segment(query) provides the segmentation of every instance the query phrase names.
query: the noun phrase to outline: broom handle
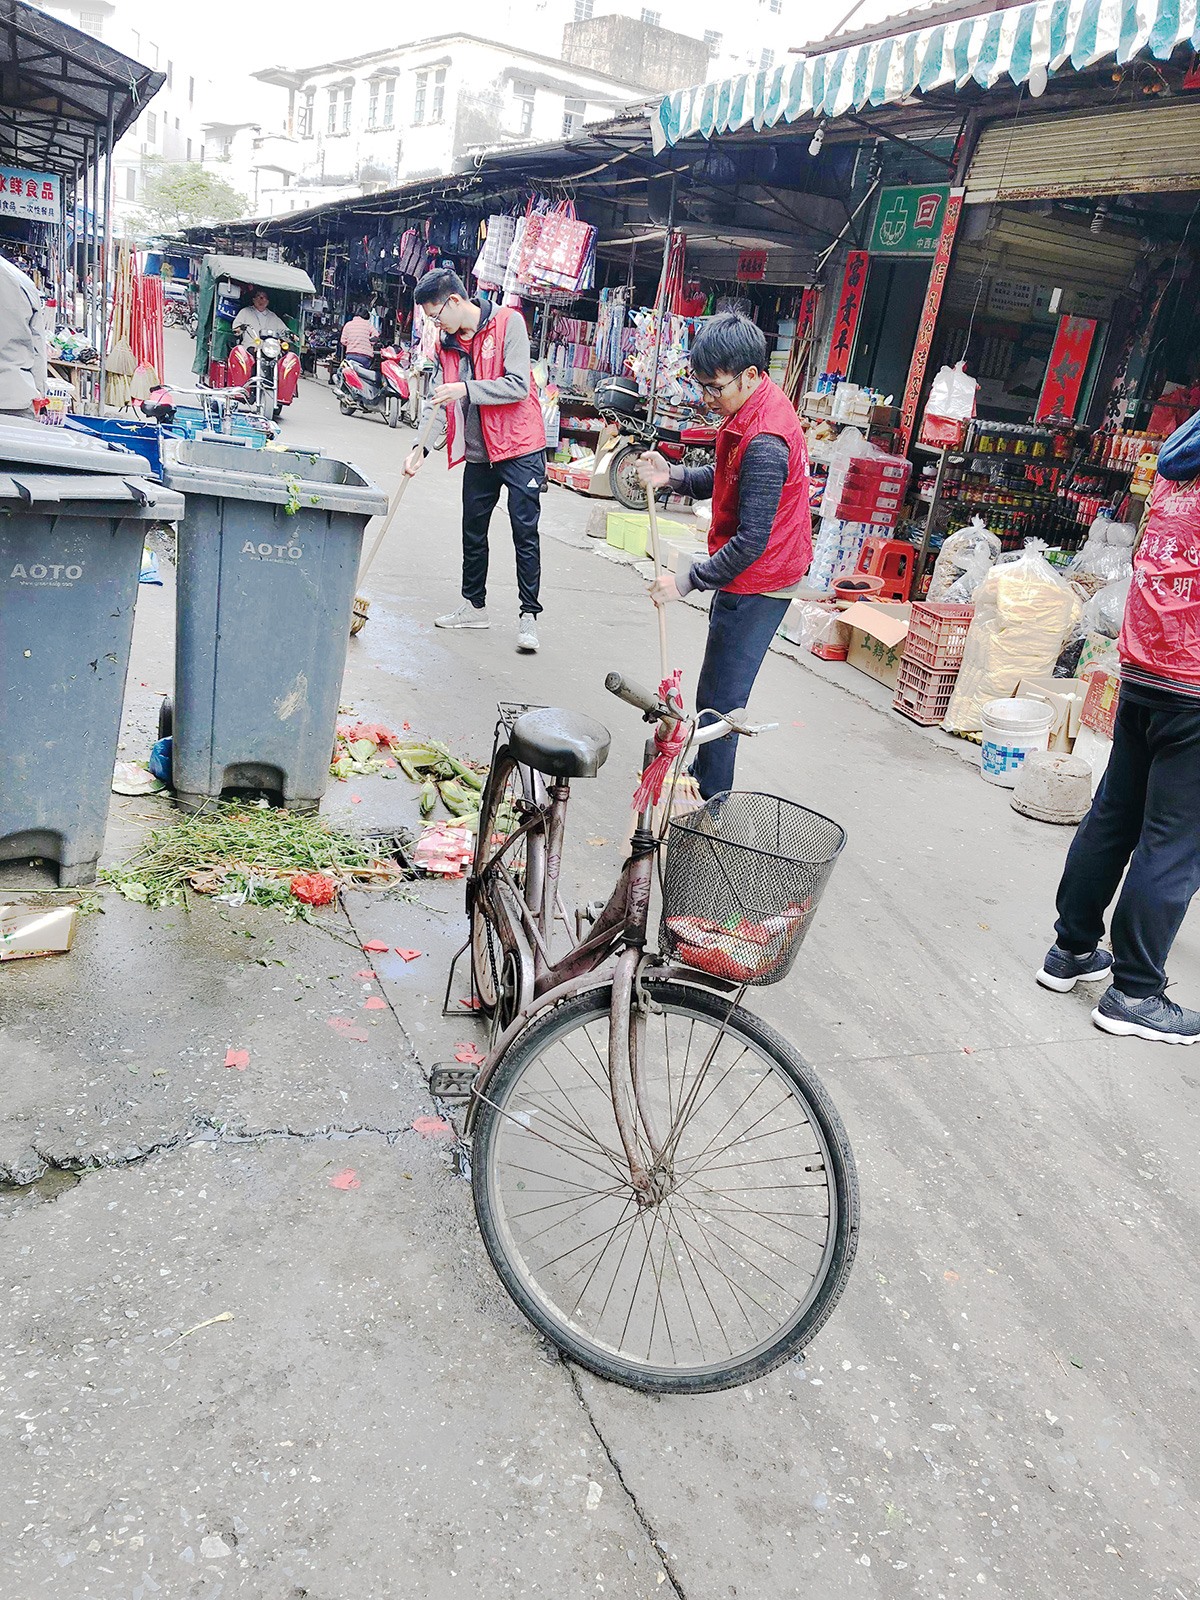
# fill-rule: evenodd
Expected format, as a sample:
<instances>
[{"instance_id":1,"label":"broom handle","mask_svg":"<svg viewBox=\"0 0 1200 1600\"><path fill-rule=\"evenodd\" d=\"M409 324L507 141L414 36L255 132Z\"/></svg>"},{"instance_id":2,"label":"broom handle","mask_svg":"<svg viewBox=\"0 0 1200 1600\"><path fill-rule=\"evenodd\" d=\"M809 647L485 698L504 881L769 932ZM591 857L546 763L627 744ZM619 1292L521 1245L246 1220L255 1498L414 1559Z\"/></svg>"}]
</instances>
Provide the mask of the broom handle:
<instances>
[{"instance_id":1,"label":"broom handle","mask_svg":"<svg viewBox=\"0 0 1200 1600\"><path fill-rule=\"evenodd\" d=\"M361 584L374 561L396 515L405 491L412 480L409 475L403 474L400 482L394 493L385 518L372 546L359 571L357 583ZM431 405L417 435L413 449L424 449L431 435L437 418L438 407Z\"/></svg>"},{"instance_id":2,"label":"broom handle","mask_svg":"<svg viewBox=\"0 0 1200 1600\"><path fill-rule=\"evenodd\" d=\"M655 580L662 576L661 553L654 488L647 486L647 502L649 535ZM656 605L658 627L660 658L660 678L665 679L669 676L666 610L665 606Z\"/></svg>"}]
</instances>

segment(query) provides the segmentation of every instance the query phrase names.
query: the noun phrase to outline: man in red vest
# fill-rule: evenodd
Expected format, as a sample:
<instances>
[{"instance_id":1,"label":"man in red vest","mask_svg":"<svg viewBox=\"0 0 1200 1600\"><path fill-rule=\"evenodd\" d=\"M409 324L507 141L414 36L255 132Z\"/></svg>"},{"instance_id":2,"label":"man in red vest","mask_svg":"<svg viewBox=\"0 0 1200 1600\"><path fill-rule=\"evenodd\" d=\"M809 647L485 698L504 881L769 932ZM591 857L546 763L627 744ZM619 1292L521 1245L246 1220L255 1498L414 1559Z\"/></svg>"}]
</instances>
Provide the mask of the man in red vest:
<instances>
[{"instance_id":1,"label":"man in red vest","mask_svg":"<svg viewBox=\"0 0 1200 1600\"><path fill-rule=\"evenodd\" d=\"M540 404L533 390L528 332L519 310L493 306L484 295L472 300L460 278L452 270L434 269L417 282L413 299L439 327L440 378L429 399L444 408L449 466L463 465L463 605L434 621L442 628L488 628L486 605L490 518L505 487L515 548L520 608L516 648L527 653L539 650L537 618L540 613L540 497L545 485L545 430ZM403 469L410 476L418 471L424 456L414 447Z\"/></svg>"},{"instance_id":2,"label":"man in red vest","mask_svg":"<svg viewBox=\"0 0 1200 1600\"><path fill-rule=\"evenodd\" d=\"M1043 987L1067 993L1079 982L1112 980L1091 1015L1097 1027L1112 1034L1183 1045L1200 1042L1200 1013L1166 997L1166 960L1200 882L1200 412L1171 435L1162 448L1118 643L1121 679L1112 750L1095 799L1070 848L1057 899L1056 939L1036 977ZM1112 954L1099 947L1107 909L1117 895L1111 926Z\"/></svg>"},{"instance_id":3,"label":"man in red vest","mask_svg":"<svg viewBox=\"0 0 1200 1600\"><path fill-rule=\"evenodd\" d=\"M673 467L654 451L641 457L638 472L650 491L666 485L693 498L713 500L707 559L662 576L650 589L653 602L662 606L694 590L713 590L707 643L696 692L697 710L722 714L745 706L765 654L788 608L790 593L807 571L813 557L806 441L793 405L767 374L767 345L759 326L744 316L726 313L704 323L690 351L690 366L706 402L724 418L717 433L715 467ZM700 747L693 771L704 799L732 789L736 754L736 735Z\"/></svg>"}]
</instances>

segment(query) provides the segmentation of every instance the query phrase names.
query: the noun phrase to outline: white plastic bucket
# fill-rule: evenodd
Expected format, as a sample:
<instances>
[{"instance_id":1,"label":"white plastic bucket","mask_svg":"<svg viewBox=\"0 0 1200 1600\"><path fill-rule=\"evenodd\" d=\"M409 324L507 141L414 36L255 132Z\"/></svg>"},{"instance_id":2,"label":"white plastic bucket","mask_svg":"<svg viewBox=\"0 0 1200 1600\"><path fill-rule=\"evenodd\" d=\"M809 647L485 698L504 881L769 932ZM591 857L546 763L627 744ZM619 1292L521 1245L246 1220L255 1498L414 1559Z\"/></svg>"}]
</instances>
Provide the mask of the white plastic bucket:
<instances>
[{"instance_id":1,"label":"white plastic bucket","mask_svg":"<svg viewBox=\"0 0 1200 1600\"><path fill-rule=\"evenodd\" d=\"M985 780L1003 787L1013 787L1026 757L1030 752L1047 750L1055 712L1046 702L1029 698L996 699L984 707L982 717L981 772Z\"/></svg>"}]
</instances>

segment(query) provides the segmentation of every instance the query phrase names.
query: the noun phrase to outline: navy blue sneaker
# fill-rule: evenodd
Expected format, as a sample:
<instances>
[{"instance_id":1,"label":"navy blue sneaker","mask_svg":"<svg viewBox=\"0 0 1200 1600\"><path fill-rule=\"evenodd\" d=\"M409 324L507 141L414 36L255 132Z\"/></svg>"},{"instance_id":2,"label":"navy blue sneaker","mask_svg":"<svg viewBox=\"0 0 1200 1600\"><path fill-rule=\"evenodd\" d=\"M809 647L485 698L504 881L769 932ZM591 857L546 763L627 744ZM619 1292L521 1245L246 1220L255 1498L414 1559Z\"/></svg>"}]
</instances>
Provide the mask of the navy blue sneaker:
<instances>
[{"instance_id":1,"label":"navy blue sneaker","mask_svg":"<svg viewBox=\"0 0 1200 1600\"><path fill-rule=\"evenodd\" d=\"M1078 981L1093 982L1106 977L1112 967L1113 957L1108 951L1098 949L1086 955L1074 955L1055 944L1046 955L1041 969L1037 974L1037 982L1044 987L1060 993L1071 992Z\"/></svg>"},{"instance_id":2,"label":"navy blue sneaker","mask_svg":"<svg viewBox=\"0 0 1200 1600\"><path fill-rule=\"evenodd\" d=\"M1130 997L1110 986L1091 1015L1097 1027L1111 1034L1136 1037L1152 1041L1188 1045L1200 1042L1200 1012L1186 1009L1169 1000L1162 994L1142 999Z\"/></svg>"}]
</instances>

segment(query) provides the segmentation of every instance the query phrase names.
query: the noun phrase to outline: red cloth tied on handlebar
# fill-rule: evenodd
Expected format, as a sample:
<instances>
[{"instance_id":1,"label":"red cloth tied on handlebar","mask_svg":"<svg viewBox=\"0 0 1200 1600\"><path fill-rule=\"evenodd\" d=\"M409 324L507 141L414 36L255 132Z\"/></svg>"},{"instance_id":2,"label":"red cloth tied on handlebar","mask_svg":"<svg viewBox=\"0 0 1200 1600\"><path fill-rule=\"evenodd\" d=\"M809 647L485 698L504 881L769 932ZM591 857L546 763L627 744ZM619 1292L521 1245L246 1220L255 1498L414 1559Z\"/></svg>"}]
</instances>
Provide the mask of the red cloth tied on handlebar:
<instances>
[{"instance_id":1,"label":"red cloth tied on handlebar","mask_svg":"<svg viewBox=\"0 0 1200 1600\"><path fill-rule=\"evenodd\" d=\"M686 746L688 735L687 727L682 718L682 700L679 689L682 675L681 669L676 669L671 675L661 681L658 691L661 700L679 714L679 720L673 723L671 731L664 739L661 722L656 730L654 741L656 753L644 772L634 797L634 807L638 811L653 807L659 802L666 777L671 767Z\"/></svg>"}]
</instances>

